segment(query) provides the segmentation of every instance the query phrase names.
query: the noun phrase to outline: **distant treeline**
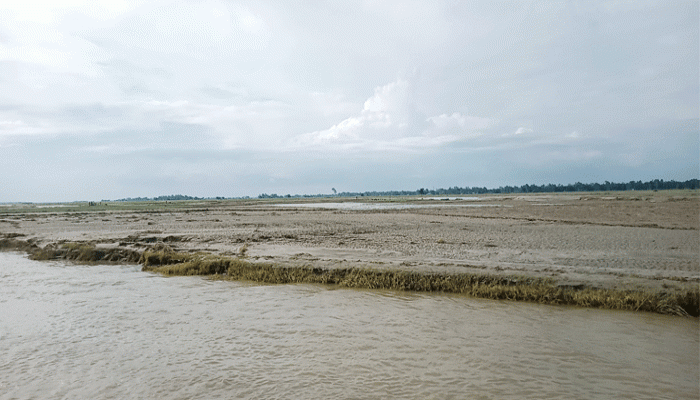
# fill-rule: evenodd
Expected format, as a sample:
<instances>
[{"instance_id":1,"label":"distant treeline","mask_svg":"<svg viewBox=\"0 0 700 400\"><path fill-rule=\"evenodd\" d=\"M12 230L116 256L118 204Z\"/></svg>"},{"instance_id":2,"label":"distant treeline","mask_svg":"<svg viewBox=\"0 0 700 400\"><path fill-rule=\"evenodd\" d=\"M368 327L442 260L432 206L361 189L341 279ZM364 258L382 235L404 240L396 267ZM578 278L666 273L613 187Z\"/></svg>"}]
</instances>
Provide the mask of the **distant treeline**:
<instances>
[{"instance_id":1,"label":"distant treeline","mask_svg":"<svg viewBox=\"0 0 700 400\"><path fill-rule=\"evenodd\" d=\"M700 179L693 179L681 182L672 180L656 179L648 182L632 181L625 183L617 183L606 181L602 183L577 183L565 185L558 184L534 185L527 184L520 186L502 186L497 188L475 187L456 187L432 189L422 188L415 190L344 192L334 194L333 197L365 197L428 195L459 195L513 193L537 193L570 192L617 191L642 190L700 189ZM146 197L128 198L120 199L115 201L166 201L189 200L218 200L233 199L233 197L197 197L182 195L166 195L150 198ZM331 196L327 194L283 195L262 193L256 197L261 199L270 198L301 198L324 197ZM236 198L250 198L246 196Z\"/></svg>"},{"instance_id":2,"label":"distant treeline","mask_svg":"<svg viewBox=\"0 0 700 400\"><path fill-rule=\"evenodd\" d=\"M161 195L163 196L154 197L152 198L144 197L130 198L132 197L122 199L114 200L117 201L126 201L124 202L133 201L165 201L188 200L203 200L204 198L182 195ZM108 201L107 199L102 201Z\"/></svg>"},{"instance_id":3,"label":"distant treeline","mask_svg":"<svg viewBox=\"0 0 700 400\"><path fill-rule=\"evenodd\" d=\"M355 192L343 192L333 195L339 197L378 196L438 195L456 195L512 193L537 193L570 192L617 191L640 190L700 189L700 180L693 179L682 182L656 179L648 182L632 181L625 183L617 183L606 181L602 183L590 183L586 184L578 182L573 184L563 185L559 184L533 185L527 184L520 186L502 186L497 188L475 187L456 187L433 189L422 188L412 191L377 191ZM258 198L306 197L321 197L329 195L287 195L267 194L263 193Z\"/></svg>"}]
</instances>

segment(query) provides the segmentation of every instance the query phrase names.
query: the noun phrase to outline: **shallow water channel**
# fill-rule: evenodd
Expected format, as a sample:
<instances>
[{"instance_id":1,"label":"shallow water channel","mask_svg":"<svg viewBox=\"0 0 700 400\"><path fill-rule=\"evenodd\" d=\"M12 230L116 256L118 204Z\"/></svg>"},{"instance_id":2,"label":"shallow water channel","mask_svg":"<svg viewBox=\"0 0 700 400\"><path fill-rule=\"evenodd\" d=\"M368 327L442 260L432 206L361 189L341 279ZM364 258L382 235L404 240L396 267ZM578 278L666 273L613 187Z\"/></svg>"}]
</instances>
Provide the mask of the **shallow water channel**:
<instances>
[{"instance_id":1,"label":"shallow water channel","mask_svg":"<svg viewBox=\"0 0 700 400\"><path fill-rule=\"evenodd\" d=\"M602 398L669 399L698 398L699 320L643 313L619 312L483 300L454 295L344 289L314 285L263 285L240 282L213 281L198 277L165 277L140 271L140 266L92 266L32 261L17 253L0 253L0 399L61 398L151 398L155 399L234 398L284 399L469 398Z\"/></svg>"}]
</instances>

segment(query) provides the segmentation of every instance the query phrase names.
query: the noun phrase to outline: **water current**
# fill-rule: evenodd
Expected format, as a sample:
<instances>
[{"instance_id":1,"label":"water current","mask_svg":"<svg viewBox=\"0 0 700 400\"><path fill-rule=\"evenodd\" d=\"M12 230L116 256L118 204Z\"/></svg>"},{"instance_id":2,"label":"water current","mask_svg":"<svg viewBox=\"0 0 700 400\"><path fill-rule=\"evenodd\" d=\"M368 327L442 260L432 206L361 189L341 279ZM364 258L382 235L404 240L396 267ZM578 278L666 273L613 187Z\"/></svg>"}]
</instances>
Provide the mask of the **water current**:
<instances>
[{"instance_id":1,"label":"water current","mask_svg":"<svg viewBox=\"0 0 700 400\"><path fill-rule=\"evenodd\" d=\"M666 399L699 398L699 325L697 319L474 299L456 295L341 289L317 285L266 285L208 280L200 277L165 277L141 271L139 266L87 265L32 261L18 253L0 253L0 399L114 399L118 398L173 399L244 398L255 399L404 399L603 398Z\"/></svg>"}]
</instances>

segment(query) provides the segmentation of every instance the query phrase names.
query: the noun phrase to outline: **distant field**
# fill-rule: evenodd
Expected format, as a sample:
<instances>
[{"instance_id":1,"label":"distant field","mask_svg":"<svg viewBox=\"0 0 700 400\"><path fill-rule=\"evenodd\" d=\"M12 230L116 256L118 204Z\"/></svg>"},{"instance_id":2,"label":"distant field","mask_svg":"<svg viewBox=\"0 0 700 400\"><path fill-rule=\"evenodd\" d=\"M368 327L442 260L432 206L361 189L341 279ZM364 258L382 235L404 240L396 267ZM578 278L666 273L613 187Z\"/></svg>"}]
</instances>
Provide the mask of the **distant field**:
<instances>
[{"instance_id":1,"label":"distant field","mask_svg":"<svg viewBox=\"0 0 700 400\"><path fill-rule=\"evenodd\" d=\"M331 202L364 202L399 203L432 201L440 201L453 202L457 201L494 200L501 201L519 198L527 199L583 197L600 198L616 197L620 200L642 200L652 196L661 201L676 198L699 198L700 190L663 190L661 191L633 191L538 193L462 195L423 195L370 197L366 196L348 197L331 196L325 197L287 197L257 199L228 199L157 201L125 201L91 202L87 201L56 203L8 203L0 204L0 214L7 213L42 213L108 211L157 211L247 206L286 203L305 203L309 204Z\"/></svg>"},{"instance_id":2,"label":"distant field","mask_svg":"<svg viewBox=\"0 0 700 400\"><path fill-rule=\"evenodd\" d=\"M5 240L5 248L29 249L45 258L74 256L79 260L133 261L146 251L165 251L180 254L209 254L216 264L221 260L245 259L247 263L265 263L279 267L321 271L369 269L383 273L367 277L399 277L384 272L436 274L438 281L450 275L501 277L520 276L554 285L543 292L545 298L558 290L610 290L620 293L647 293L662 301L665 294L684 297L700 286L700 198L697 190L657 191L507 194L456 196L424 196L296 198L75 203L49 204L13 204L0 206L0 241Z\"/></svg>"}]
</instances>

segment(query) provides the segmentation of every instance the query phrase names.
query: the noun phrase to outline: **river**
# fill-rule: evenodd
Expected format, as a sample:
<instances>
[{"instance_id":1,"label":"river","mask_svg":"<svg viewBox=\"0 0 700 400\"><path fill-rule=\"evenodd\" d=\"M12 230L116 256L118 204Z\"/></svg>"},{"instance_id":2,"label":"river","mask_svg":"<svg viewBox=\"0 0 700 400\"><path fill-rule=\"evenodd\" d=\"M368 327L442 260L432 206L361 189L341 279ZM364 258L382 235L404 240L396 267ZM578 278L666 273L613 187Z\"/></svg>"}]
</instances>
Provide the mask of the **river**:
<instances>
[{"instance_id":1,"label":"river","mask_svg":"<svg viewBox=\"0 0 700 400\"><path fill-rule=\"evenodd\" d=\"M497 399L596 398L672 399L699 398L699 320L642 313L573 308L477 299L456 295L344 289L318 285L264 285L242 282L214 281L199 277L165 277L140 271L140 266L75 264L31 261L19 253L0 253L0 399L114 399L118 398L175 399L243 398L254 399Z\"/></svg>"}]
</instances>

